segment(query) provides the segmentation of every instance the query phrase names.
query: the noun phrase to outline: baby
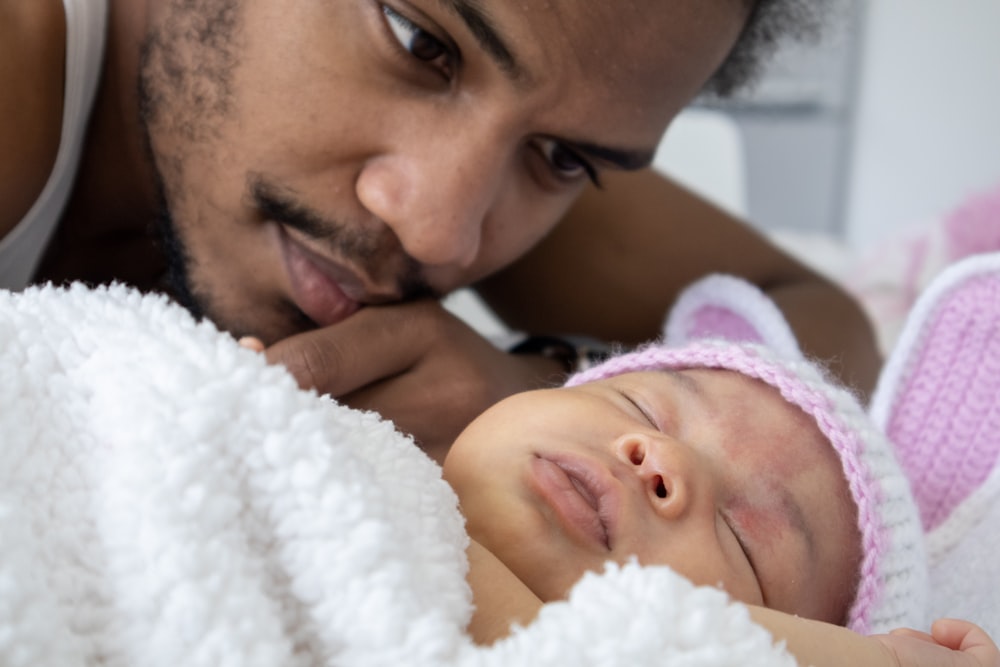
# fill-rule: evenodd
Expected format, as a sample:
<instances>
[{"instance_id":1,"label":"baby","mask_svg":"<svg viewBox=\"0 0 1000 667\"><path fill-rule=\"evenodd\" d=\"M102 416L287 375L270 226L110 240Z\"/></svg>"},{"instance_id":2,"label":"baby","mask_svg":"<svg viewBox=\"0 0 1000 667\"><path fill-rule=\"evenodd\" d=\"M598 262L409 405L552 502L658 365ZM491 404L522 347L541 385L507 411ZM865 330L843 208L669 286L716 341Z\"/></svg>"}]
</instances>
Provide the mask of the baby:
<instances>
[{"instance_id":1,"label":"baby","mask_svg":"<svg viewBox=\"0 0 1000 667\"><path fill-rule=\"evenodd\" d=\"M615 358L571 378L565 387L519 394L498 403L472 423L453 444L444 465L444 477L456 490L472 541L470 581L478 607L472 630L502 634L511 619L526 622L540 604L563 598L586 571L599 571L606 561L667 565L697 584L721 587L737 600L760 609L758 621L786 640L801 662L828 664L891 657L890 647L902 661L945 658L936 644L884 635L876 643L833 626L842 624L860 633L894 625L916 604L914 580L921 578L921 531L909 490L884 437L874 431L854 398L827 380L818 368L802 359L787 361L763 346L703 340L680 348L654 345ZM970 664L1000 664L1000 654L982 629L953 620L940 626L935 639L952 650L976 645ZM825 648L814 653L813 637ZM839 646L830 656L831 640Z\"/></svg>"},{"instance_id":2,"label":"baby","mask_svg":"<svg viewBox=\"0 0 1000 667\"><path fill-rule=\"evenodd\" d=\"M712 368L722 363L774 374L784 370L757 357L767 351L728 345L703 344L678 350L654 347L616 359L571 380L569 387L514 395L486 412L458 437L445 461L444 476L458 494L470 535L502 560L544 601L562 597L586 570L598 571L606 560L622 562L635 555L644 564L667 564L699 585L720 585L738 600L837 624L846 623L862 559L858 514L840 458L812 417L764 382L739 371ZM822 398L800 382L798 400ZM838 447L852 446L838 431ZM796 382L791 372L783 372L785 383Z\"/></svg>"}]
</instances>

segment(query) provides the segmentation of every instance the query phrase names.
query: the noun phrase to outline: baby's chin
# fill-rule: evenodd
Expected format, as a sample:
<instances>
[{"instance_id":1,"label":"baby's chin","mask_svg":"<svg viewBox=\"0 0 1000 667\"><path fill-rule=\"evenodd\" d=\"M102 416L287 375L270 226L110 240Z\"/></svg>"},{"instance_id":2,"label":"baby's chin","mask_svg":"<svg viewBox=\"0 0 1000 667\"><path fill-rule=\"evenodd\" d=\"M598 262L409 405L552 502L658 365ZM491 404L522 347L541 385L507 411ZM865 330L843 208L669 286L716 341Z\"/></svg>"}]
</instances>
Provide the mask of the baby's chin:
<instances>
[{"instance_id":1,"label":"baby's chin","mask_svg":"<svg viewBox=\"0 0 1000 667\"><path fill-rule=\"evenodd\" d=\"M556 571L538 571L536 567L527 572L518 572L515 568L511 568L514 573L543 603L558 602L567 600L575 585L587 574L592 572L598 574L604 571L604 563L587 568L571 569L561 567Z\"/></svg>"}]
</instances>

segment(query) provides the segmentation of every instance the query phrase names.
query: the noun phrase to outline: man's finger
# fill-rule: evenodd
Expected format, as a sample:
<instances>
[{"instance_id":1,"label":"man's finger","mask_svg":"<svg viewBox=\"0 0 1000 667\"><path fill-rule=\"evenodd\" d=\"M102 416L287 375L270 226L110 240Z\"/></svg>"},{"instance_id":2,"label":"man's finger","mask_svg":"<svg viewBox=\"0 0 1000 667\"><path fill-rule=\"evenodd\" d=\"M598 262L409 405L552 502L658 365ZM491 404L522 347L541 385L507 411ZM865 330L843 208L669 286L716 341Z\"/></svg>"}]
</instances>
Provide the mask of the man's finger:
<instances>
[{"instance_id":1,"label":"man's finger","mask_svg":"<svg viewBox=\"0 0 1000 667\"><path fill-rule=\"evenodd\" d=\"M284 365L293 375L301 387L315 389L321 393L340 396L382 379L405 372L421 359L433 336L433 327L418 321L429 316L425 309L415 308L416 303L401 306L369 307L335 325L295 335L274 344L265 351L268 362Z\"/></svg>"}]
</instances>

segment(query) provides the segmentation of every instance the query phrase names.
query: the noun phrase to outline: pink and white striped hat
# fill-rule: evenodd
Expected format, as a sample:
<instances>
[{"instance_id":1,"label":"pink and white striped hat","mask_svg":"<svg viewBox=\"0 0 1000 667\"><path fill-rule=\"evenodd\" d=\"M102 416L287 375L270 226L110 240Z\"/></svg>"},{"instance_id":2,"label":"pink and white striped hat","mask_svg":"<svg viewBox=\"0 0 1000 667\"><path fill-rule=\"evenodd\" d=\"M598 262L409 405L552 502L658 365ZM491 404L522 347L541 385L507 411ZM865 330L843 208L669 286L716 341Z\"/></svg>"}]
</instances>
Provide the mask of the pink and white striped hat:
<instances>
[{"instance_id":1,"label":"pink and white striped hat","mask_svg":"<svg viewBox=\"0 0 1000 667\"><path fill-rule=\"evenodd\" d=\"M846 626L861 633L883 632L902 626L923 627L928 576L921 525L909 484L886 437L876 428L853 394L836 384L821 367L807 360L799 351L779 310L754 286L732 277L712 276L710 285L696 283L680 300L668 319L666 342L655 343L615 357L571 377L566 384L572 386L630 372L657 369L714 368L738 372L774 387L781 396L813 418L842 461L844 474L856 505L863 553L853 601ZM714 331L705 327L705 317L723 325ZM726 297L719 298L720 284Z\"/></svg>"}]
</instances>

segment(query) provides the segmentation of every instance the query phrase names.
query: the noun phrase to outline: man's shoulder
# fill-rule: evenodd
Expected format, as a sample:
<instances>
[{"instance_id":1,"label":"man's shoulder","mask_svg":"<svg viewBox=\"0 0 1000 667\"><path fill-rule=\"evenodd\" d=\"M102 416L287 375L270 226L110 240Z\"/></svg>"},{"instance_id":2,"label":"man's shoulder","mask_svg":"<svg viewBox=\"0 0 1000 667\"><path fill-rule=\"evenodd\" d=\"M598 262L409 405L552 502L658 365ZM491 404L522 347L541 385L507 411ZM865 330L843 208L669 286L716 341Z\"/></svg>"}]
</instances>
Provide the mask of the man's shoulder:
<instances>
[{"instance_id":1,"label":"man's shoulder","mask_svg":"<svg viewBox=\"0 0 1000 667\"><path fill-rule=\"evenodd\" d=\"M36 199L48 178L58 150L62 116L65 67L65 43L66 27L64 10L61 0L0 0L0 97L0 226L0 238L14 228Z\"/></svg>"}]
</instances>

